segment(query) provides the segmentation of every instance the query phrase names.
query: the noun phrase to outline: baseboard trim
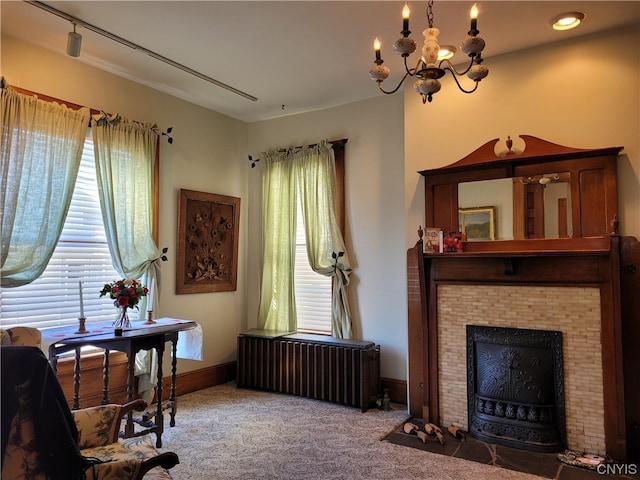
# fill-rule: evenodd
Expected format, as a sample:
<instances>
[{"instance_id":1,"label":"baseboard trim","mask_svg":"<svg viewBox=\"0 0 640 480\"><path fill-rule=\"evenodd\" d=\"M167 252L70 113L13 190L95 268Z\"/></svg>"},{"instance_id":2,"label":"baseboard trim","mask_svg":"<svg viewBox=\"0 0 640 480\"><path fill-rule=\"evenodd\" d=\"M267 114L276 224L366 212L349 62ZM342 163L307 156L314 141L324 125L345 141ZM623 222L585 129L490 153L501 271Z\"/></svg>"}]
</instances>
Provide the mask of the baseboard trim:
<instances>
[{"instance_id":1,"label":"baseboard trim","mask_svg":"<svg viewBox=\"0 0 640 480\"><path fill-rule=\"evenodd\" d=\"M178 396L236 380L237 361L232 361L182 373L176 374L176 396ZM87 360L83 359L81 406L99 405L102 397L102 356ZM112 382L110 386L110 397L112 401L121 402L126 401L126 355L118 353L112 356L110 368L120 371L118 381ZM407 405L407 381L388 378L380 378L381 393L388 388L390 400L394 403ZM68 400L71 401L73 389L73 361L68 360L64 366L59 364L59 376L64 387ZM170 395L171 377L166 375L163 379L163 399L168 399ZM89 378L95 379L88 383Z\"/></svg>"},{"instance_id":2,"label":"baseboard trim","mask_svg":"<svg viewBox=\"0 0 640 480\"><path fill-rule=\"evenodd\" d=\"M176 374L176 395L179 396L184 394L211 387L232 381L236 379L237 363L235 361L182 373ZM171 377L163 377L163 399L168 399L170 394Z\"/></svg>"},{"instance_id":3,"label":"baseboard trim","mask_svg":"<svg viewBox=\"0 0 640 480\"><path fill-rule=\"evenodd\" d=\"M382 393L384 389L388 389L389 395L391 402L406 405L407 403L407 384L406 380L402 380L386 378L381 378L380 380Z\"/></svg>"},{"instance_id":4,"label":"baseboard trim","mask_svg":"<svg viewBox=\"0 0 640 480\"><path fill-rule=\"evenodd\" d=\"M188 372L182 373L176 375L176 395L181 395L211 387L232 381L236 379L237 363L234 361L223 364L208 367ZM382 393L386 387L389 392L390 400L394 403L407 405L407 384L406 380L402 380L387 378L380 378ZM163 378L163 398L168 398L170 391L170 377Z\"/></svg>"}]
</instances>

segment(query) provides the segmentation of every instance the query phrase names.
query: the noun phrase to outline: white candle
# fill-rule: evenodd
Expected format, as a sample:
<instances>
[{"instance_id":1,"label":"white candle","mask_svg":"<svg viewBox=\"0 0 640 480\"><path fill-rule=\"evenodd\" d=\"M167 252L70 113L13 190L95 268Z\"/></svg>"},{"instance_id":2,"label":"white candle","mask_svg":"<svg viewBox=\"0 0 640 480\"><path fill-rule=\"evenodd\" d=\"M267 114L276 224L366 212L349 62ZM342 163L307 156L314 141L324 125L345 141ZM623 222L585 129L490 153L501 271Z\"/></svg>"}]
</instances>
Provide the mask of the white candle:
<instances>
[{"instance_id":1,"label":"white candle","mask_svg":"<svg viewBox=\"0 0 640 480\"><path fill-rule=\"evenodd\" d=\"M149 311L153 311L154 307L155 287L155 279L153 278L150 285L149 292L147 310Z\"/></svg>"},{"instance_id":2,"label":"white candle","mask_svg":"<svg viewBox=\"0 0 640 480\"><path fill-rule=\"evenodd\" d=\"M84 311L83 294L83 290L82 281L79 281L79 289L80 309L80 318L85 318Z\"/></svg>"}]
</instances>

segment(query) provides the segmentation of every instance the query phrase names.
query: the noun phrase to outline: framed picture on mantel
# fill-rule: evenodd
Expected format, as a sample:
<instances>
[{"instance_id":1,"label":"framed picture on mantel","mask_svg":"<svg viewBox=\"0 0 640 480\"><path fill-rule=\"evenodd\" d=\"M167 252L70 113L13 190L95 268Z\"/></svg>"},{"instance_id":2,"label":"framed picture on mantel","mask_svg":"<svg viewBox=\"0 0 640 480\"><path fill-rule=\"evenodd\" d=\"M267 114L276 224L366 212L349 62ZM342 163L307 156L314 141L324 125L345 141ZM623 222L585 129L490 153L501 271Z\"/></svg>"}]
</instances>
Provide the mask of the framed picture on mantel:
<instances>
[{"instance_id":1,"label":"framed picture on mantel","mask_svg":"<svg viewBox=\"0 0 640 480\"><path fill-rule=\"evenodd\" d=\"M460 230L467 241L478 241L495 240L495 206L484 206L486 207L462 208L459 209L459 216Z\"/></svg>"},{"instance_id":2,"label":"framed picture on mantel","mask_svg":"<svg viewBox=\"0 0 640 480\"><path fill-rule=\"evenodd\" d=\"M176 273L176 294L184 294L229 291L235 291L237 286L238 240L239 230L240 198L196 191L181 189L179 198L178 245Z\"/></svg>"}]
</instances>

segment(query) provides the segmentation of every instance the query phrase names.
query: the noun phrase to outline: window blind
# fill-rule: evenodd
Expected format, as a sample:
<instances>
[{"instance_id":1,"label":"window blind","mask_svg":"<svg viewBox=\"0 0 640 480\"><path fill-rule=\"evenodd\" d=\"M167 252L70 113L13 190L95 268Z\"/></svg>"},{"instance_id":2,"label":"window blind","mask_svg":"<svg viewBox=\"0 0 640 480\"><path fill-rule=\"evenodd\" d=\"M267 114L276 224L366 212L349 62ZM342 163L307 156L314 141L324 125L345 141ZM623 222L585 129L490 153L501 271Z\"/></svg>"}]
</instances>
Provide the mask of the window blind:
<instances>
[{"instance_id":1,"label":"window blind","mask_svg":"<svg viewBox=\"0 0 640 480\"><path fill-rule=\"evenodd\" d=\"M75 325L80 314L79 282L82 282L84 307L84 313L88 323L98 320L115 320L117 313L112 301L107 297L99 298L99 292L105 283L120 277L113 267L104 229L98 196L92 138L89 134L85 141L80 168L68 214L57 246L42 276L30 284L14 288L4 288L0 290L0 325L6 328L18 325L35 326L39 328L66 325Z\"/></svg>"},{"instance_id":2,"label":"window blind","mask_svg":"<svg viewBox=\"0 0 640 480\"><path fill-rule=\"evenodd\" d=\"M331 334L331 303L332 289L331 278L319 274L313 271L309 263L306 250L306 239L301 205L298 201L297 210L296 250L294 278L297 319L297 332Z\"/></svg>"}]
</instances>

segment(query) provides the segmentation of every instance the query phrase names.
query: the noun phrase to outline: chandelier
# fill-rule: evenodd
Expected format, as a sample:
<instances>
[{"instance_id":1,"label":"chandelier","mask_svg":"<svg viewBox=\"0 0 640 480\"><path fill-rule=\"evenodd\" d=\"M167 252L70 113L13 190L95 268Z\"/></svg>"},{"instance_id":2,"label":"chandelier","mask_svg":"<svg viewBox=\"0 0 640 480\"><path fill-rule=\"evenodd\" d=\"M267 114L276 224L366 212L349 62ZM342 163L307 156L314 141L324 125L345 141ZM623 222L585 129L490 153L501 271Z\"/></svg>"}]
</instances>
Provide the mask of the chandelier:
<instances>
[{"instance_id":1,"label":"chandelier","mask_svg":"<svg viewBox=\"0 0 640 480\"><path fill-rule=\"evenodd\" d=\"M383 81L389 77L390 69L383 65L380 50L381 46L378 38L374 40L375 64L369 72L370 78L377 82L380 91L386 94L394 94L408 77L414 77L418 79L414 85L414 90L421 95L423 103L432 102L432 96L442 88L439 79L445 75L447 71L451 73L459 89L465 93L473 93L478 87L479 82L488 75L488 68L482 65L483 60L481 54L486 42L480 37L477 27L478 7L474 4L470 11L471 27L468 33L469 37L465 39L461 46L461 50L470 57L470 62L464 71L457 71L453 64L449 60L455 52L455 47L449 47L445 50L441 48L438 42L439 29L433 26L433 0L429 0L427 10L428 28L423 31L424 41L421 57L414 68L408 68L407 59L417 48L416 42L410 37L409 22L410 11L406 2L402 11L403 23L402 37L397 40L393 46L394 51L403 57L406 72L396 87L389 91L385 90L382 85ZM464 75L473 80L474 86L470 89L464 89L457 78Z\"/></svg>"}]
</instances>

